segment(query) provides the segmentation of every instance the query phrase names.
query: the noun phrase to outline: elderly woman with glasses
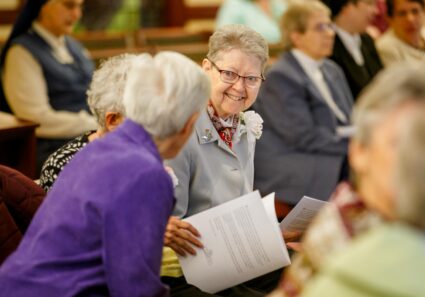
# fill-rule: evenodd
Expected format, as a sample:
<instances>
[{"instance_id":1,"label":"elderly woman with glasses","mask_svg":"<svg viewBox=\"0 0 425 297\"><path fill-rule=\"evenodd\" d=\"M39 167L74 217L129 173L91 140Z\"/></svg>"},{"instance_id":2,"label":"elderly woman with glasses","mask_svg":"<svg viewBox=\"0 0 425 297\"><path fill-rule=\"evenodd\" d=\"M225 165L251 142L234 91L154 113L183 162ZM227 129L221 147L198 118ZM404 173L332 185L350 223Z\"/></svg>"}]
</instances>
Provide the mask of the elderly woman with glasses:
<instances>
[{"instance_id":1,"label":"elderly woman with glasses","mask_svg":"<svg viewBox=\"0 0 425 297\"><path fill-rule=\"evenodd\" d=\"M264 119L264 133L256 148L255 169L255 186L263 193L276 192L278 198L291 206L295 205L303 195L323 200L327 200L340 179L346 176L345 160L348 142L339 131L350 124L350 115L352 107L352 96L344 75L340 67L327 58L332 52L335 34L330 19L330 10L319 1L299 1L289 6L282 19L282 27L285 51L267 75L267 80L260 90L258 99L254 107Z\"/></svg>"},{"instance_id":2,"label":"elderly woman with glasses","mask_svg":"<svg viewBox=\"0 0 425 297\"><path fill-rule=\"evenodd\" d=\"M202 247L197 229L181 219L198 213L236 198L253 190L254 164L254 151L256 140L261 135L262 121L261 117L252 111L245 112L255 101L261 84L264 79L263 73L268 57L268 46L266 40L254 30L242 25L226 25L219 29L210 37L208 54L201 64L210 79L212 88L208 105L202 112L191 137L182 152L175 158L165 163L174 170L179 181L175 189L176 204L165 235L165 244L179 254L195 254L195 246ZM163 270L164 280L171 285L171 295L177 296L176 283L185 289L181 296L204 296L198 289L187 284L183 277L175 254L169 249L165 249ZM259 296L253 292L245 291L241 296ZM228 296L227 292L219 295Z\"/></svg>"}]
</instances>

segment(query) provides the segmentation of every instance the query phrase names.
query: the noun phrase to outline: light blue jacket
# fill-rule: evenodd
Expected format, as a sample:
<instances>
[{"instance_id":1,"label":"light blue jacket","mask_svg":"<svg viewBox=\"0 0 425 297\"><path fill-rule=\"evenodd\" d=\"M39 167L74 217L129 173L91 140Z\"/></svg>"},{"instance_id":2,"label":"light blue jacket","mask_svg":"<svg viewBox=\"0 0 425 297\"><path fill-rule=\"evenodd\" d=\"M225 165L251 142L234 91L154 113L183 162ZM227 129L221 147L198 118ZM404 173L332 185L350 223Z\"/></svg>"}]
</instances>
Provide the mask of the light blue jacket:
<instances>
[{"instance_id":1,"label":"light blue jacket","mask_svg":"<svg viewBox=\"0 0 425 297\"><path fill-rule=\"evenodd\" d=\"M187 217L234 199L253 190L254 165L253 162L255 146L255 142L252 143L248 142L246 133L242 134L239 141L233 143L233 151L228 147L220 137L213 125L205 109L201 114L195 126L195 129L188 142L176 158L164 162L173 169L178 179L178 184L175 191L176 204L172 215L183 217Z\"/></svg>"}]
</instances>

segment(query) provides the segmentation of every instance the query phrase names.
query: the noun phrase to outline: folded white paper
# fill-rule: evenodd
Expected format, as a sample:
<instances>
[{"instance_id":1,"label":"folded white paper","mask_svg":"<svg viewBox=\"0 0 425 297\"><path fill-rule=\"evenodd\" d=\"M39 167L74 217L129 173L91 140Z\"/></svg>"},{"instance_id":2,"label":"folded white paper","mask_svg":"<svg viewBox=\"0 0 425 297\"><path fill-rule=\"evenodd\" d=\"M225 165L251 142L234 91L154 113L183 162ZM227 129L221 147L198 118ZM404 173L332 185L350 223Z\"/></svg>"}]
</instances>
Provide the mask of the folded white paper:
<instances>
[{"instance_id":1,"label":"folded white paper","mask_svg":"<svg viewBox=\"0 0 425 297\"><path fill-rule=\"evenodd\" d=\"M299 231L304 232L310 223L321 207L322 207L329 202L316 199L310 197L304 196L291 211L282 221L280 224L280 229L283 231Z\"/></svg>"},{"instance_id":2,"label":"folded white paper","mask_svg":"<svg viewBox=\"0 0 425 297\"><path fill-rule=\"evenodd\" d=\"M204 249L197 248L197 256L178 257L187 282L194 285L204 291L212 294L265 274L290 264L289 256L279 227L274 209L274 194L262 199L258 190L190 217L184 220L193 225L200 233ZM263 199L266 206L263 205Z\"/></svg>"}]
</instances>

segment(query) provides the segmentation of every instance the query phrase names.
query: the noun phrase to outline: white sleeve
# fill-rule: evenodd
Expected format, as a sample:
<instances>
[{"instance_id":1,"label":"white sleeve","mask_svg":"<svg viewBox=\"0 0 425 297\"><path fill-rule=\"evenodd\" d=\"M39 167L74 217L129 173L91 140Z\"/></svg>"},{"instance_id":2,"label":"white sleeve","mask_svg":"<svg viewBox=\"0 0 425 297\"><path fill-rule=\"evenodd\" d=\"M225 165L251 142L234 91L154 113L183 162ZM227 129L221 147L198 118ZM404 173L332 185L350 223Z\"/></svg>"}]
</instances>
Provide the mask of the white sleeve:
<instances>
[{"instance_id":1,"label":"white sleeve","mask_svg":"<svg viewBox=\"0 0 425 297\"><path fill-rule=\"evenodd\" d=\"M50 107L46 82L41 67L28 50L19 45L15 45L10 48L6 57L3 75L3 83L5 95L8 99L8 103L17 117L29 120L41 124L36 130L37 137L54 138L72 138L88 130L94 130L97 126L95 119L87 112L83 110L79 112L57 111Z\"/></svg>"}]
</instances>

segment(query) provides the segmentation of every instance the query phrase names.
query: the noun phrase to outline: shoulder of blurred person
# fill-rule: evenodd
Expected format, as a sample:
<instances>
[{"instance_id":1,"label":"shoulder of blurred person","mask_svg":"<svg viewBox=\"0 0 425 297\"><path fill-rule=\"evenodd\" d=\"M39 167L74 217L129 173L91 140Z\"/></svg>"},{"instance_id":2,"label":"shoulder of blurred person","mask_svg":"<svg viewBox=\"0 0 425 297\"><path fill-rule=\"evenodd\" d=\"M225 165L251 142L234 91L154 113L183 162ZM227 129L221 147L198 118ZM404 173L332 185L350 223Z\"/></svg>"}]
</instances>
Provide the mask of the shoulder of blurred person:
<instances>
[{"instance_id":1,"label":"shoulder of blurred person","mask_svg":"<svg viewBox=\"0 0 425 297\"><path fill-rule=\"evenodd\" d=\"M376 45L379 54L385 66L388 66L392 64L402 62L406 62L414 64L425 60L425 51L414 47L408 44L397 37L392 29L390 28L377 40ZM424 36L425 34L421 34Z\"/></svg>"},{"instance_id":2,"label":"shoulder of blurred person","mask_svg":"<svg viewBox=\"0 0 425 297\"><path fill-rule=\"evenodd\" d=\"M61 147L52 154L49 157L44 163L41 172L39 180L39 184L47 193L54 183L59 174L74 156L77 153L87 144L89 143L89 136L95 131L88 131L65 144L65 145Z\"/></svg>"},{"instance_id":3,"label":"shoulder of blurred person","mask_svg":"<svg viewBox=\"0 0 425 297\"><path fill-rule=\"evenodd\" d=\"M424 233L402 224L390 224L375 228L354 241L349 249L330 260L329 265L322 269L321 274L308 285L301 296L305 297L316 296L330 296L359 297L386 296L390 297L409 296L421 296L425 290L425 284L422 277L425 273L425 238Z\"/></svg>"}]
</instances>

